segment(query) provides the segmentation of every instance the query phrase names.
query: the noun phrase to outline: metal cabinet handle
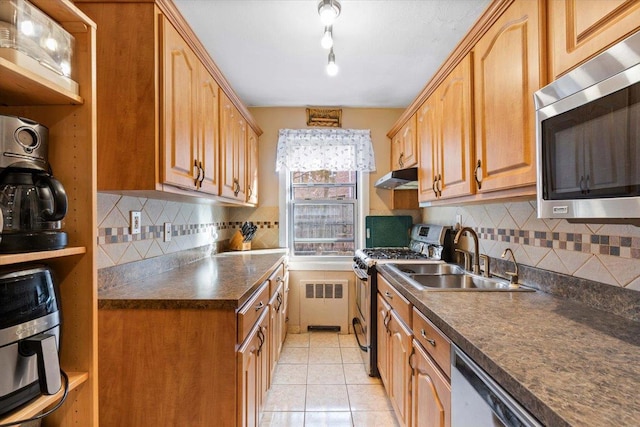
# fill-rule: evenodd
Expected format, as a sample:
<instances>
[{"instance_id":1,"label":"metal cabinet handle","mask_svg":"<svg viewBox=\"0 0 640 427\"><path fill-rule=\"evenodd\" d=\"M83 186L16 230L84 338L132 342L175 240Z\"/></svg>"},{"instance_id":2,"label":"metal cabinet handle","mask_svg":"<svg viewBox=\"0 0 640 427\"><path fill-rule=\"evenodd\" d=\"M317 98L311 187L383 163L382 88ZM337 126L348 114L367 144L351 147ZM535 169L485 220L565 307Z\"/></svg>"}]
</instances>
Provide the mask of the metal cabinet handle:
<instances>
[{"instance_id":1,"label":"metal cabinet handle","mask_svg":"<svg viewBox=\"0 0 640 427\"><path fill-rule=\"evenodd\" d=\"M404 156L404 152L401 152L398 159L398 163L401 168L404 167L404 162L403 160Z\"/></svg>"},{"instance_id":2,"label":"metal cabinet handle","mask_svg":"<svg viewBox=\"0 0 640 427\"><path fill-rule=\"evenodd\" d=\"M391 299L393 299L393 295L388 291L385 291L385 296Z\"/></svg>"},{"instance_id":3,"label":"metal cabinet handle","mask_svg":"<svg viewBox=\"0 0 640 427\"><path fill-rule=\"evenodd\" d=\"M281 276L277 276L275 279L277 283L279 283L283 282L283 278Z\"/></svg>"},{"instance_id":4,"label":"metal cabinet handle","mask_svg":"<svg viewBox=\"0 0 640 427\"><path fill-rule=\"evenodd\" d=\"M193 168L194 166L194 186L198 187L198 184L201 172L201 168L198 167L198 162L195 158Z\"/></svg>"},{"instance_id":5,"label":"metal cabinet handle","mask_svg":"<svg viewBox=\"0 0 640 427\"><path fill-rule=\"evenodd\" d=\"M260 309L264 308L264 304L261 300L258 305L255 306L255 311L259 311Z\"/></svg>"},{"instance_id":6,"label":"metal cabinet handle","mask_svg":"<svg viewBox=\"0 0 640 427\"><path fill-rule=\"evenodd\" d=\"M438 178L437 179L437 175L435 175L434 174L432 187L435 197L438 197L438 191L436 187Z\"/></svg>"},{"instance_id":7,"label":"metal cabinet handle","mask_svg":"<svg viewBox=\"0 0 640 427\"><path fill-rule=\"evenodd\" d=\"M427 337L426 332L424 329L421 329L421 336L430 344L435 347L436 345L436 341Z\"/></svg>"},{"instance_id":8,"label":"metal cabinet handle","mask_svg":"<svg viewBox=\"0 0 640 427\"><path fill-rule=\"evenodd\" d=\"M201 161L197 162L199 163L198 165L201 172L201 176L199 182L199 187L202 187L202 184L205 178L205 172Z\"/></svg>"},{"instance_id":9,"label":"metal cabinet handle","mask_svg":"<svg viewBox=\"0 0 640 427\"><path fill-rule=\"evenodd\" d=\"M438 197L442 197L442 175L440 174L438 174L438 181L437 179L438 186L437 184Z\"/></svg>"},{"instance_id":10,"label":"metal cabinet handle","mask_svg":"<svg viewBox=\"0 0 640 427\"><path fill-rule=\"evenodd\" d=\"M258 347L257 351L257 355L260 355L261 351L265 341L265 336L263 331L261 327L257 332L257 335L260 341L259 347Z\"/></svg>"},{"instance_id":11,"label":"metal cabinet handle","mask_svg":"<svg viewBox=\"0 0 640 427\"><path fill-rule=\"evenodd\" d=\"M247 196L249 199L252 195L252 191L253 191L251 187L252 186L247 186Z\"/></svg>"},{"instance_id":12,"label":"metal cabinet handle","mask_svg":"<svg viewBox=\"0 0 640 427\"><path fill-rule=\"evenodd\" d=\"M236 178L234 178L233 183L234 187L233 194L234 192L234 196L238 196L238 195L240 191L240 187L239 180Z\"/></svg>"},{"instance_id":13,"label":"metal cabinet handle","mask_svg":"<svg viewBox=\"0 0 640 427\"><path fill-rule=\"evenodd\" d=\"M481 161L482 160L478 159L477 164L474 170L474 177L479 189L481 189L482 181L482 166ZM480 172L480 177L478 176L478 172Z\"/></svg>"}]
</instances>

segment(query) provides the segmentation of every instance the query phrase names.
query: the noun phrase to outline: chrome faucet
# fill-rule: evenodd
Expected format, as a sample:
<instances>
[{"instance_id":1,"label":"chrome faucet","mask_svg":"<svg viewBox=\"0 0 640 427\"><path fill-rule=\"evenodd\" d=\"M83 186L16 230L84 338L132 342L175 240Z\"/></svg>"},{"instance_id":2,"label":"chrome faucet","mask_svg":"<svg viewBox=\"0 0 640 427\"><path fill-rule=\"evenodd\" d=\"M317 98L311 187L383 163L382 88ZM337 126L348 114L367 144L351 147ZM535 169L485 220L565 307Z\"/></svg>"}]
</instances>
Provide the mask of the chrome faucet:
<instances>
[{"instance_id":1,"label":"chrome faucet","mask_svg":"<svg viewBox=\"0 0 640 427\"><path fill-rule=\"evenodd\" d=\"M474 257L472 270L473 274L480 274L479 253L479 242L478 237L476 233L472 228L468 227L462 227L455 236L454 240L454 244L458 244L459 239L462 234L466 231L473 238L474 242Z\"/></svg>"},{"instance_id":2,"label":"chrome faucet","mask_svg":"<svg viewBox=\"0 0 640 427\"><path fill-rule=\"evenodd\" d=\"M514 263L515 267L515 271L514 272L510 272L508 271L504 273L510 276L510 283L513 284L517 284L519 279L518 272L518 265L516 261L515 256L513 252L510 248L506 248L503 252L501 256L503 259L508 254L506 253L510 253Z\"/></svg>"}]
</instances>

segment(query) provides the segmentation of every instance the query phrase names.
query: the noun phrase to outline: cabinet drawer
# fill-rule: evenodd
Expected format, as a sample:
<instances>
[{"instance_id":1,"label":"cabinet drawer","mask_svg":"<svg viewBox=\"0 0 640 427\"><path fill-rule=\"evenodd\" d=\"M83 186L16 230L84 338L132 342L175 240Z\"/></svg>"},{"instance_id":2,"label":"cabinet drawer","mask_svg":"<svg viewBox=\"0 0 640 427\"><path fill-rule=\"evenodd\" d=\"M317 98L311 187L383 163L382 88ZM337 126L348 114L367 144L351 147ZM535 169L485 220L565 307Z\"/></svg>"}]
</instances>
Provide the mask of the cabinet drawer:
<instances>
[{"instance_id":1,"label":"cabinet drawer","mask_svg":"<svg viewBox=\"0 0 640 427\"><path fill-rule=\"evenodd\" d=\"M269 299L269 282L266 280L255 294L239 311L237 315L238 325L237 334L237 342L242 343L253 327L262 313L267 310Z\"/></svg>"},{"instance_id":2,"label":"cabinet drawer","mask_svg":"<svg viewBox=\"0 0 640 427\"><path fill-rule=\"evenodd\" d=\"M451 344L449 339L430 321L414 307L413 312L413 332L415 337L429 354L437 363L445 374L450 378L450 360Z\"/></svg>"},{"instance_id":3,"label":"cabinet drawer","mask_svg":"<svg viewBox=\"0 0 640 427\"><path fill-rule=\"evenodd\" d=\"M398 292L386 279L379 274L378 277L378 290L383 299L395 310L400 318L410 327L411 325L411 303L400 294Z\"/></svg>"},{"instance_id":4,"label":"cabinet drawer","mask_svg":"<svg viewBox=\"0 0 640 427\"><path fill-rule=\"evenodd\" d=\"M273 272L269 277L270 289L270 296L272 297L278 288L283 282L285 274L284 264L280 264Z\"/></svg>"}]
</instances>

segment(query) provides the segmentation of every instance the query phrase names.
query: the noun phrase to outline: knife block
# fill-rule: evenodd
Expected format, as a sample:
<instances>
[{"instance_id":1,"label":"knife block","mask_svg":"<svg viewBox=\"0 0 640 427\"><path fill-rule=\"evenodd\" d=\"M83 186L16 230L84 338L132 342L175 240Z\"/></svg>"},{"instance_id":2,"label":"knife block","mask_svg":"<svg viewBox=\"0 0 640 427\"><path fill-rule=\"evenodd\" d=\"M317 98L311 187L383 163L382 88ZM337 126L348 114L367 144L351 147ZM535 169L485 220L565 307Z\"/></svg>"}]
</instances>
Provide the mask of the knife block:
<instances>
[{"instance_id":1,"label":"knife block","mask_svg":"<svg viewBox=\"0 0 640 427\"><path fill-rule=\"evenodd\" d=\"M251 250L251 242L243 242L244 238L240 231L236 231L230 240L229 245L229 250L235 250L240 251Z\"/></svg>"}]
</instances>

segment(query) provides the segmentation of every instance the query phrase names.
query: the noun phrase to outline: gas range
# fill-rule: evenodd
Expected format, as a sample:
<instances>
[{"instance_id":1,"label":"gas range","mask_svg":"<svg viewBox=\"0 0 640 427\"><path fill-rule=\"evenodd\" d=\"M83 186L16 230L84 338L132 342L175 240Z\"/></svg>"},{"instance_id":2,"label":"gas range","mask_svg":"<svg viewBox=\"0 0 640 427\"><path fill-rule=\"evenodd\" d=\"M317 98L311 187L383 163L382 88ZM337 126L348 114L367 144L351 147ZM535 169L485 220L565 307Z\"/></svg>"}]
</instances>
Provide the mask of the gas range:
<instances>
[{"instance_id":1,"label":"gas range","mask_svg":"<svg viewBox=\"0 0 640 427\"><path fill-rule=\"evenodd\" d=\"M356 250L353 260L354 262L354 270L367 271L377 264L382 264L391 262L405 264L419 263L442 262L450 260L451 255L450 232L450 227L426 224L417 224L412 227L411 235L411 239L409 247L388 247L366 248Z\"/></svg>"},{"instance_id":2,"label":"gas range","mask_svg":"<svg viewBox=\"0 0 640 427\"><path fill-rule=\"evenodd\" d=\"M371 376L377 376L377 342L376 338L377 324L377 274L376 265L388 263L401 264L443 263L452 259L453 245L450 227L425 224L417 224L412 227L411 234L411 239L408 247L385 247L367 248L356 250L353 260L353 270L359 279L356 285L356 316L352 320L353 327L367 373Z\"/></svg>"}]
</instances>

